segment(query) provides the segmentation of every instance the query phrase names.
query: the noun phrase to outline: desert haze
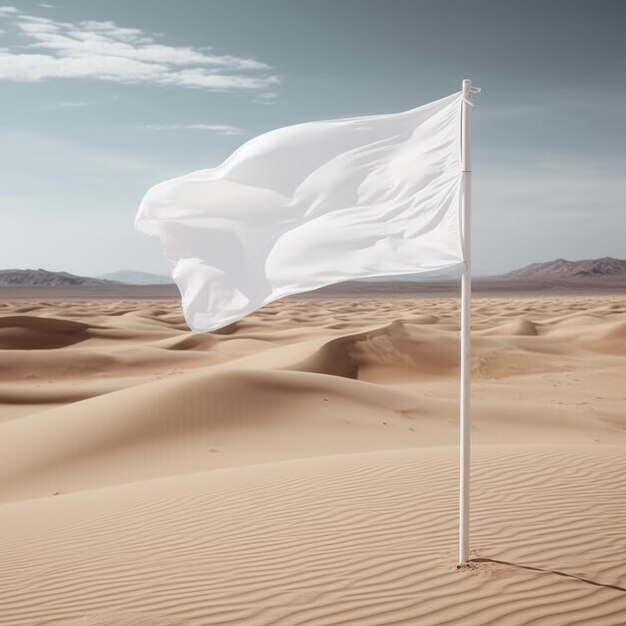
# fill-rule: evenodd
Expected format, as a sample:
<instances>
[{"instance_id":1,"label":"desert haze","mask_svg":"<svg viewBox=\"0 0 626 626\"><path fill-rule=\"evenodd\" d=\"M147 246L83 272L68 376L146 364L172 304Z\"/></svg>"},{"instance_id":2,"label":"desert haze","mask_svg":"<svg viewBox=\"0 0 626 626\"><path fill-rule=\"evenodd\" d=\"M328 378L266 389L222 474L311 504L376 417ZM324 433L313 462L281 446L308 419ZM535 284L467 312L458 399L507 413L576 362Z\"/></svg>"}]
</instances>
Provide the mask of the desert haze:
<instances>
[{"instance_id":1,"label":"desert haze","mask_svg":"<svg viewBox=\"0 0 626 626\"><path fill-rule=\"evenodd\" d=\"M473 447L471 564L457 570L458 298L397 296L303 297L279 301L218 332L197 335L188 331L177 299L10 299L0 301L0 472L1 516L0 621L1 625L198 625L390 624L623 625L626 621L626 414L626 300L622 295L484 295L473 300Z\"/></svg>"}]
</instances>

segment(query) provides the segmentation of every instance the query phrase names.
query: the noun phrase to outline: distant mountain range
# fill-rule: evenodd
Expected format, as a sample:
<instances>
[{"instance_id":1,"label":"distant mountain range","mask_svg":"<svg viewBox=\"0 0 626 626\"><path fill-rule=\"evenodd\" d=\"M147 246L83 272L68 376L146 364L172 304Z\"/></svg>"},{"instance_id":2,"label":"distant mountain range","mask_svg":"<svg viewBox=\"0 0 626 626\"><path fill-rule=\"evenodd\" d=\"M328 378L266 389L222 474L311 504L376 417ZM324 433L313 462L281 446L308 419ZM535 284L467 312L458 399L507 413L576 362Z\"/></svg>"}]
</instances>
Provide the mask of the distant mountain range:
<instances>
[{"instance_id":1,"label":"distant mountain range","mask_svg":"<svg viewBox=\"0 0 626 626\"><path fill-rule=\"evenodd\" d=\"M541 263L535 263L500 276L476 278L479 283L500 282L514 283L519 281L543 283L584 279L589 282L599 278L626 279L626 260L605 257L598 259L592 259L577 261L569 261L562 259ZM65 286L170 285L174 283L169 276L127 270L123 270L94 277L79 276L65 272L53 272L42 269L9 269L0 271L0 286ZM448 283L457 279L453 273L432 273L423 277L416 276L396 279L392 282L433 282Z\"/></svg>"},{"instance_id":2,"label":"distant mountain range","mask_svg":"<svg viewBox=\"0 0 626 626\"><path fill-rule=\"evenodd\" d=\"M171 277L166 275L161 275L144 272L140 272L131 270L121 270L97 276L99 279L110 280L118 283L136 285L148 285L169 284L173 284L173 281Z\"/></svg>"},{"instance_id":3,"label":"distant mountain range","mask_svg":"<svg viewBox=\"0 0 626 626\"><path fill-rule=\"evenodd\" d=\"M562 259L541 263L535 263L503 275L497 278L506 279L526 279L547 280L608 276L615 277L622 276L626 277L626 261L609 257L605 257L598 259L590 259L578 261L570 261Z\"/></svg>"},{"instance_id":4,"label":"distant mountain range","mask_svg":"<svg viewBox=\"0 0 626 626\"><path fill-rule=\"evenodd\" d=\"M115 285L114 281L91 277L78 276L67 272L55 272L42 269L7 269L5 270L0 270L0 286L67 286L71 285L92 286Z\"/></svg>"},{"instance_id":5,"label":"distant mountain range","mask_svg":"<svg viewBox=\"0 0 626 626\"><path fill-rule=\"evenodd\" d=\"M167 276L129 270L123 270L95 277L80 276L65 272L57 272L40 269L9 269L0 271L0 286L73 286L77 285L92 286L131 285L152 285L173 284L172 279Z\"/></svg>"}]
</instances>

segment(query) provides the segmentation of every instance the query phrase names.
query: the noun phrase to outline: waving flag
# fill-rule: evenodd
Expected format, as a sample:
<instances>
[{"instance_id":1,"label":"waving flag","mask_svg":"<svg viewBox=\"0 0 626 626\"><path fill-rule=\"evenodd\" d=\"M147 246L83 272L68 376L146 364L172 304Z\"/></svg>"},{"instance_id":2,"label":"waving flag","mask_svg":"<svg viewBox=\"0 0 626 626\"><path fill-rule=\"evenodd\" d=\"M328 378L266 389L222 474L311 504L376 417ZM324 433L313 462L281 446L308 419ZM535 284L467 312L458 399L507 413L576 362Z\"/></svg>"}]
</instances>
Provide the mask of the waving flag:
<instances>
[{"instance_id":1,"label":"waving flag","mask_svg":"<svg viewBox=\"0 0 626 626\"><path fill-rule=\"evenodd\" d=\"M212 331L233 322L274 300L350 279L408 274L444 268L462 262L460 198L461 186L461 92L406 112L305 123L278 129L249 140L220 165L160 183L148 191L139 208L135 224L140 231L158 237L171 264L173 277L179 288L186 320L194 331Z\"/></svg>"}]
</instances>

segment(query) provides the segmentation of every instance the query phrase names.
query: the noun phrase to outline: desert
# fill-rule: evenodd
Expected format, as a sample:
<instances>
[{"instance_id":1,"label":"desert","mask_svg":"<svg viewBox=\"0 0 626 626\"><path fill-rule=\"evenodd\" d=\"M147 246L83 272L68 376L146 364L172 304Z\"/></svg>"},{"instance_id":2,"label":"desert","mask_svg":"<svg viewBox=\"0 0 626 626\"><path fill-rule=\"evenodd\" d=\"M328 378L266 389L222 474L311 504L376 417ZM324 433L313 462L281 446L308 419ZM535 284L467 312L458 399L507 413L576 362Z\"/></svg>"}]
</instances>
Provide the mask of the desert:
<instances>
[{"instance_id":1,"label":"desert","mask_svg":"<svg viewBox=\"0 0 626 626\"><path fill-rule=\"evenodd\" d=\"M626 613L626 482L626 415L626 299L615 293L477 295L472 302L472 455L471 562L458 570L456 558L458 511L458 297L425 294L409 298L404 287L398 295L318 294L281 300L216 333L190 333L177 298L42 299L36 295L0 301L0 522L2 526L0 623L9 625L312 624L623 624Z\"/></svg>"}]
</instances>

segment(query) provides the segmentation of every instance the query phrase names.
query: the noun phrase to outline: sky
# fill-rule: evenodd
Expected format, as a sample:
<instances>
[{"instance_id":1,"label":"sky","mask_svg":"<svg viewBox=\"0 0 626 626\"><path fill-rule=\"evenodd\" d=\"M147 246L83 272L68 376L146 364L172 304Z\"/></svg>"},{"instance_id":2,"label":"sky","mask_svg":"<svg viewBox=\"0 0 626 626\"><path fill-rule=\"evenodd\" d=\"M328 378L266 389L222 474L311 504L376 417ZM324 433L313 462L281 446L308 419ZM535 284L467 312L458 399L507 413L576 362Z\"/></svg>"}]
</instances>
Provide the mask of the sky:
<instances>
[{"instance_id":1,"label":"sky","mask_svg":"<svg viewBox=\"0 0 626 626\"><path fill-rule=\"evenodd\" d=\"M626 257L626 14L626 2L619 0L127 0L68 0L46 3L24 0L0 8L0 268L38 268L92 275L123 269L167 273L168 267L157 240L134 231L134 214L144 193L157 182L195 170L216 166L243 142L273 128L311 120L402 111L457 92L464 77L482 89L473 112L473 266L476 274L498 274L535 262L563 258Z\"/></svg>"}]
</instances>

